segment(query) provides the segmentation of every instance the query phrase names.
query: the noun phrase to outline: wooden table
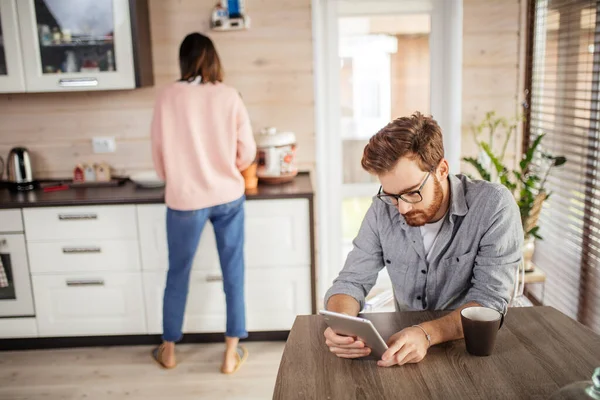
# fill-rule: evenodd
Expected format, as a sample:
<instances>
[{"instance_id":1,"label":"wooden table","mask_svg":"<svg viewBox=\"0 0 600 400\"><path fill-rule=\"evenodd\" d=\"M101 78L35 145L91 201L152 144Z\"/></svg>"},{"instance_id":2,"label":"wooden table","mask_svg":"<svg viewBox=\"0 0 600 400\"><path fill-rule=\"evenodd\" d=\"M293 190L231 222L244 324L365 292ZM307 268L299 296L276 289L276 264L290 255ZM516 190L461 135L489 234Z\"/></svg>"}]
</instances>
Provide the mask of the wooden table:
<instances>
[{"instance_id":1,"label":"wooden table","mask_svg":"<svg viewBox=\"0 0 600 400\"><path fill-rule=\"evenodd\" d=\"M320 316L298 316L288 339L280 366L274 393L274 399L428 399L545 399L561 387L571 382L590 379L594 368L600 366L600 336L551 307L510 308L503 328L499 332L494 354L489 357L475 357L466 353L464 341L460 340L432 347L427 356L421 363L389 368L379 368L373 359L351 360L339 359L327 350L323 335L326 325ZM400 313L371 313L363 315L372 321L385 339L403 328L441 316L444 312L404 312Z\"/></svg>"}]
</instances>

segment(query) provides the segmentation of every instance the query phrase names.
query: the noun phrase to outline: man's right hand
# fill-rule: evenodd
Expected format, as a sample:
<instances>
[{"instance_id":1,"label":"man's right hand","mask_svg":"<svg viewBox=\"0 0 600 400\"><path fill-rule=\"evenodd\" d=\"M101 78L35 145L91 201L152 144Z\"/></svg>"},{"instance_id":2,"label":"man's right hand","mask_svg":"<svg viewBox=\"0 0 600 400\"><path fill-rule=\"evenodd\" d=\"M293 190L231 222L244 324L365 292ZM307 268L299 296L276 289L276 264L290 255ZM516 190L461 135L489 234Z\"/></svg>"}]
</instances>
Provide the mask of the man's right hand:
<instances>
[{"instance_id":1,"label":"man's right hand","mask_svg":"<svg viewBox=\"0 0 600 400\"><path fill-rule=\"evenodd\" d=\"M337 335L329 326L324 333L326 340L326 344L332 353L334 353L337 357L350 359L364 357L371 353L371 349L367 347L365 343L359 339L352 337Z\"/></svg>"}]
</instances>

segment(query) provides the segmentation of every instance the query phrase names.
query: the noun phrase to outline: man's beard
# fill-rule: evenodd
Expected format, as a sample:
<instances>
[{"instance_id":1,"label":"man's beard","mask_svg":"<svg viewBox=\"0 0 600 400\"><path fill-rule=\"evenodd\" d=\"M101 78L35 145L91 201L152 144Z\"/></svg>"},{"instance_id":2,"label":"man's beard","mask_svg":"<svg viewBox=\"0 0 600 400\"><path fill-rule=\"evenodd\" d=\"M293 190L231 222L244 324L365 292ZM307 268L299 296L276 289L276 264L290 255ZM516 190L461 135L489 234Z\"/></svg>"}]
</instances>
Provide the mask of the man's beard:
<instances>
[{"instance_id":1,"label":"man's beard","mask_svg":"<svg viewBox=\"0 0 600 400\"><path fill-rule=\"evenodd\" d=\"M433 175L434 189L434 197L431 205L427 209L423 210L415 210L408 213L404 215L406 222L409 226L418 227L422 226L426 224L432 220L439 211L442 205L443 201L443 190L441 184L435 175Z\"/></svg>"}]
</instances>

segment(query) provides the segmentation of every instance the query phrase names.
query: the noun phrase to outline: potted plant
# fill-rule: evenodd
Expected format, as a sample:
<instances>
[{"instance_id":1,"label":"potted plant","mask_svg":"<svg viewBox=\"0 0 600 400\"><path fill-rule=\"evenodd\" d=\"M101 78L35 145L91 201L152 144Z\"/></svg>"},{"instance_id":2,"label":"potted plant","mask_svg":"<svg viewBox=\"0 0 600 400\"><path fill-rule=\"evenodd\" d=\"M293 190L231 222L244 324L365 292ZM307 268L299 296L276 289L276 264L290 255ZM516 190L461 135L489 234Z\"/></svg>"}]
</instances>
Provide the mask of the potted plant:
<instances>
[{"instance_id":1,"label":"potted plant","mask_svg":"<svg viewBox=\"0 0 600 400\"><path fill-rule=\"evenodd\" d=\"M474 136L479 150L478 158L466 157L462 160L474 167L482 179L503 184L513 193L519 207L524 234L523 258L526 272L534 269L531 261L535 247L535 239L544 239L540 236L538 221L543 204L550 196L545 187L549 174L554 167L559 167L565 164L567 160L564 156L555 156L542 150L541 143L545 134L538 135L525 151L520 161L517 169L512 170L505 165L504 160L508 144L517 127L518 119L511 121L496 116L494 111L487 113L483 121L478 125L473 127ZM495 152L494 138L503 137L499 153ZM537 156L540 162L532 169L532 162ZM486 130L488 134L487 141L480 139Z\"/></svg>"}]
</instances>

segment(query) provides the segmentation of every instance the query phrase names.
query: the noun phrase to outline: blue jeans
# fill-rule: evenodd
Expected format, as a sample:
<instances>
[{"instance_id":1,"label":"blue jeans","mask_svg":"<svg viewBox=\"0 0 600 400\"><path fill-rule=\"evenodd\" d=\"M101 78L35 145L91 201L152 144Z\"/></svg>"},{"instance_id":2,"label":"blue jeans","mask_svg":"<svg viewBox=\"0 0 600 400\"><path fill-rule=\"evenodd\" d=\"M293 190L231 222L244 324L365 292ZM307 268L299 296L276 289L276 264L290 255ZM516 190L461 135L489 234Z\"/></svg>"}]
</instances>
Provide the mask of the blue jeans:
<instances>
[{"instance_id":1,"label":"blue jeans","mask_svg":"<svg viewBox=\"0 0 600 400\"><path fill-rule=\"evenodd\" d=\"M183 337L182 328L189 286L190 273L202 231L207 220L211 220L214 230L223 278L227 314L226 337L247 338L245 322L244 276L244 207L245 195L237 200L226 204L193 211L180 211L167 208L167 234L169 254L169 266L163 304L163 341L178 342Z\"/></svg>"}]
</instances>

